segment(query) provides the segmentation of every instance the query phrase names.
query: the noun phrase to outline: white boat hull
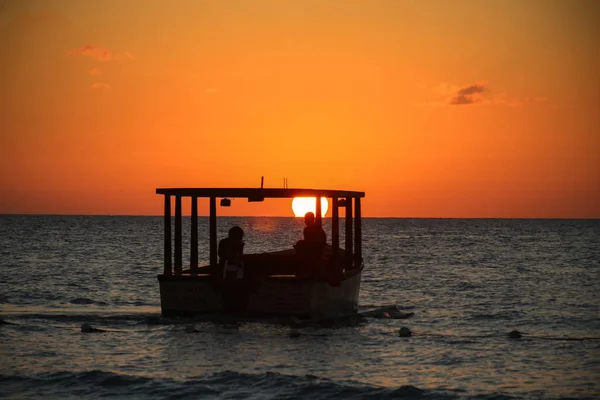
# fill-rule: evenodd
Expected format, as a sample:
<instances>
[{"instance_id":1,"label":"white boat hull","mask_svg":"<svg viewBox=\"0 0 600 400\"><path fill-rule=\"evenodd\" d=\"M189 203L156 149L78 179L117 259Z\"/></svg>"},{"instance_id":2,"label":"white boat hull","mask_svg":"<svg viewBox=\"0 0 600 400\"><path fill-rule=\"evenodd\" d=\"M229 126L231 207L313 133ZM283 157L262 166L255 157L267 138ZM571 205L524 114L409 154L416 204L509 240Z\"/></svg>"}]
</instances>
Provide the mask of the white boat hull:
<instances>
[{"instance_id":1,"label":"white boat hull","mask_svg":"<svg viewBox=\"0 0 600 400\"><path fill-rule=\"evenodd\" d=\"M361 272L357 271L339 282L339 285L333 285L328 282L297 278L292 275L277 275L269 276L254 282L227 282L214 280L210 275L201 275L159 276L162 314L167 316L172 315L192 315L212 313L233 313L254 316L292 316L308 318L321 318L351 313L357 310L361 276Z\"/></svg>"}]
</instances>

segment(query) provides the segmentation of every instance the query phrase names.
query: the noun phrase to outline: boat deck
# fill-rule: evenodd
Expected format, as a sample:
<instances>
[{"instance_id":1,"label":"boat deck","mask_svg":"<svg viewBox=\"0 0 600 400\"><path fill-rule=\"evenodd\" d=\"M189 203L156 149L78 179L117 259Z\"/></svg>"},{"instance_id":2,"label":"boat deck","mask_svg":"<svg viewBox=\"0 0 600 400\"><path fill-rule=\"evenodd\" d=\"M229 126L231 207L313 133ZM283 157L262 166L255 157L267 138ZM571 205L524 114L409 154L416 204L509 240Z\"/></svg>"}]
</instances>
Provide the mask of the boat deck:
<instances>
[{"instance_id":1,"label":"boat deck","mask_svg":"<svg viewBox=\"0 0 600 400\"><path fill-rule=\"evenodd\" d=\"M315 256L302 256L296 253L295 249L287 249L278 251L249 254L243 254L244 269L244 273L247 278L269 277L275 279L292 279L313 278L317 272L336 270L341 272L344 268L344 249L338 250L338 256L334 261L332 258L332 251L331 246L326 246L322 254ZM177 276L188 277L195 277L199 279L204 279L222 275L222 268L215 266L205 265L197 268L196 273L189 268L184 270Z\"/></svg>"}]
</instances>

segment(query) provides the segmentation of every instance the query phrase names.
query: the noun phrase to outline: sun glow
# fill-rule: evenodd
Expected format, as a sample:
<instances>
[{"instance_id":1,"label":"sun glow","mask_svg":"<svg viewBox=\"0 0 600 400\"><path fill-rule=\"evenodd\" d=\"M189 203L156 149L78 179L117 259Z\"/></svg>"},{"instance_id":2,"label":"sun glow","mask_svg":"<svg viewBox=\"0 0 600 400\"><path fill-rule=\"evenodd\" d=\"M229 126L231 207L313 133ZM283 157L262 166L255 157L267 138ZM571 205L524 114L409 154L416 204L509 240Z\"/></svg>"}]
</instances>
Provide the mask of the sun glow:
<instances>
[{"instance_id":1,"label":"sun glow","mask_svg":"<svg viewBox=\"0 0 600 400\"><path fill-rule=\"evenodd\" d=\"M292 208L294 213L296 217L303 217L307 212L311 212L316 213L316 197L295 197L292 202ZM321 198L321 214L323 218L325 216L328 209L328 202L326 198Z\"/></svg>"}]
</instances>

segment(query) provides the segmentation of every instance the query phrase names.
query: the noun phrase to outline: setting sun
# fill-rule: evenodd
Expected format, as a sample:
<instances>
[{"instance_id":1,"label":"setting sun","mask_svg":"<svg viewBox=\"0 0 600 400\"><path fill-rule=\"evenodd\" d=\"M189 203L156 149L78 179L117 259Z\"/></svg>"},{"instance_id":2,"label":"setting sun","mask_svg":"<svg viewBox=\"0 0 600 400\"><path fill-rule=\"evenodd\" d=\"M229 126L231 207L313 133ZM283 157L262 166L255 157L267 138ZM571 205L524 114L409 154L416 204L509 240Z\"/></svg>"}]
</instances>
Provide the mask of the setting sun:
<instances>
[{"instance_id":1,"label":"setting sun","mask_svg":"<svg viewBox=\"0 0 600 400\"><path fill-rule=\"evenodd\" d=\"M308 212L316 212L316 197L295 197L292 202L292 208L294 213L296 217L303 217ZM326 198L321 198L321 214L323 218L325 216L328 209L328 202Z\"/></svg>"}]
</instances>

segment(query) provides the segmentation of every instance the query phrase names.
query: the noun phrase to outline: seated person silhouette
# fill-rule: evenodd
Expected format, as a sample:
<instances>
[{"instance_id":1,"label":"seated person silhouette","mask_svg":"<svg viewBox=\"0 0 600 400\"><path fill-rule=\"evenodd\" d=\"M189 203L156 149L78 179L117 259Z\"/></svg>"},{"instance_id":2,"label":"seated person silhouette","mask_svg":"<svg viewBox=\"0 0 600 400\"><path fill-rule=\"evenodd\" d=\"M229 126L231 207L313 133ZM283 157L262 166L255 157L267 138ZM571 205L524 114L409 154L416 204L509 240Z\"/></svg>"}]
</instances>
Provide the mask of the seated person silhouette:
<instances>
[{"instance_id":1,"label":"seated person silhouette","mask_svg":"<svg viewBox=\"0 0 600 400\"><path fill-rule=\"evenodd\" d=\"M306 225L303 232L304 239L300 240L294 247L299 254L306 255L319 256L326 244L326 235L322 227L315 223L315 215L311 211L305 214L304 220Z\"/></svg>"},{"instance_id":2,"label":"seated person silhouette","mask_svg":"<svg viewBox=\"0 0 600 400\"><path fill-rule=\"evenodd\" d=\"M218 246L219 266L219 270L223 272L223 278L228 278L239 279L243 278L243 262L242 260L244 244L243 239L244 233L243 229L238 226L233 226L228 233L228 237L221 240Z\"/></svg>"}]
</instances>

